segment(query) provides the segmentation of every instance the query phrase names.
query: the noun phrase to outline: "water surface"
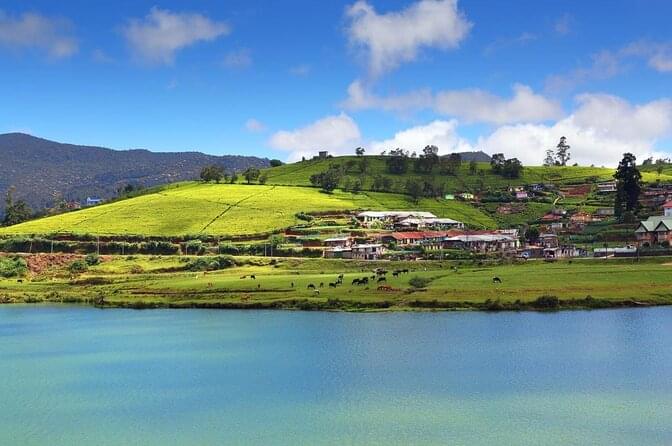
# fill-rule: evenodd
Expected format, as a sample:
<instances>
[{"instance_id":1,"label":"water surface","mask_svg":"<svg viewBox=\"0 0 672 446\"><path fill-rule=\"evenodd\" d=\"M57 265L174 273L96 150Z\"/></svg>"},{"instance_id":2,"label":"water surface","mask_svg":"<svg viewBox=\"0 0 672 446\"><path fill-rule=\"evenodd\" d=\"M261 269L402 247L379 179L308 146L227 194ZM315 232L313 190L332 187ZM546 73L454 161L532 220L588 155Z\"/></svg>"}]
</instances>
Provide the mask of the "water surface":
<instances>
[{"instance_id":1,"label":"water surface","mask_svg":"<svg viewBox=\"0 0 672 446\"><path fill-rule=\"evenodd\" d=\"M71 445L249 445L343 444L558 445L672 445L672 308L551 313L424 313L356 314L273 311L174 310L100 310L84 307L0 306L0 444Z\"/></svg>"}]
</instances>

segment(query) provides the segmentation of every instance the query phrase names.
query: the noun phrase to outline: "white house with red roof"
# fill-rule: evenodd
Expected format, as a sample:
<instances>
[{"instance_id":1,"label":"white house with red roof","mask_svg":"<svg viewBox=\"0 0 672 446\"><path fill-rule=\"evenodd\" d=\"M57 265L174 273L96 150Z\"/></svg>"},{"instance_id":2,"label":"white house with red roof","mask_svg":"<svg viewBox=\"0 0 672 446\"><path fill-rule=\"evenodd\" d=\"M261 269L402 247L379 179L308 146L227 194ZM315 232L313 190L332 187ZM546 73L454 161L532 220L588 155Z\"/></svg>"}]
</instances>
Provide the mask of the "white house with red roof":
<instances>
[{"instance_id":1,"label":"white house with red roof","mask_svg":"<svg viewBox=\"0 0 672 446\"><path fill-rule=\"evenodd\" d=\"M672 217L672 201L668 201L663 205L664 215L666 217Z\"/></svg>"}]
</instances>

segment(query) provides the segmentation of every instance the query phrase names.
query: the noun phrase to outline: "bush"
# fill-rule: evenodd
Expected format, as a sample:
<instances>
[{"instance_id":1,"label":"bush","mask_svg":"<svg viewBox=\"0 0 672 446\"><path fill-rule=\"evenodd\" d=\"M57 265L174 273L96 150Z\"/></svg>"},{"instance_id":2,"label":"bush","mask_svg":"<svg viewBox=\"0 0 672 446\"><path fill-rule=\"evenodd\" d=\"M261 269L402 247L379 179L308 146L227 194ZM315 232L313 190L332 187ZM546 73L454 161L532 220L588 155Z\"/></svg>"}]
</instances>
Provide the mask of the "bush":
<instances>
[{"instance_id":1,"label":"bush","mask_svg":"<svg viewBox=\"0 0 672 446\"><path fill-rule=\"evenodd\" d=\"M69 271L74 274L77 274L85 272L88 270L88 265L86 261L84 260L74 260L76 261L72 262L68 268Z\"/></svg>"},{"instance_id":2,"label":"bush","mask_svg":"<svg viewBox=\"0 0 672 446\"><path fill-rule=\"evenodd\" d=\"M413 276L409 281L409 285L414 288L419 288L417 289L425 288L428 286L431 281L430 279L416 276Z\"/></svg>"},{"instance_id":3,"label":"bush","mask_svg":"<svg viewBox=\"0 0 672 446\"><path fill-rule=\"evenodd\" d=\"M544 309L558 309L560 304L559 298L555 296L545 295L537 298L532 304L535 308Z\"/></svg>"},{"instance_id":4,"label":"bush","mask_svg":"<svg viewBox=\"0 0 672 446\"><path fill-rule=\"evenodd\" d=\"M100 257L96 254L91 253L93 254L89 254L85 257L85 261L88 266L94 266L99 264L100 262Z\"/></svg>"},{"instance_id":5,"label":"bush","mask_svg":"<svg viewBox=\"0 0 672 446\"><path fill-rule=\"evenodd\" d=\"M230 256L216 256L218 257L211 258L203 257L190 260L185 266L185 269L192 271L210 271L224 269L235 266L235 260Z\"/></svg>"},{"instance_id":6,"label":"bush","mask_svg":"<svg viewBox=\"0 0 672 446\"><path fill-rule=\"evenodd\" d=\"M0 276L7 278L14 277L21 277L25 275L28 270L26 261L20 257L0 257Z\"/></svg>"}]
</instances>

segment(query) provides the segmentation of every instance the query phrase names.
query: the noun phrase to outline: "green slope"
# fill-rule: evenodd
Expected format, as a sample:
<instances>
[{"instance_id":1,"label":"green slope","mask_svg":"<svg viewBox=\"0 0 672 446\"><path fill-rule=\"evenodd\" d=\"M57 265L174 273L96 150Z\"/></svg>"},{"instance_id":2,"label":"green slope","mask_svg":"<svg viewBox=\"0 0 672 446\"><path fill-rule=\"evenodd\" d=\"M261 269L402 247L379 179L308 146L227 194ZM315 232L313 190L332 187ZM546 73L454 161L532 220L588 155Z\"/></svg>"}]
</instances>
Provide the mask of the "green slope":
<instances>
[{"instance_id":1,"label":"green slope","mask_svg":"<svg viewBox=\"0 0 672 446\"><path fill-rule=\"evenodd\" d=\"M578 184L596 181L605 181L613 179L614 168L572 166L560 167L526 166L521 177L517 179L507 179L491 173L489 163L478 163L478 174L469 174L469 163L463 163L456 175L439 175L437 167L432 174L417 174L413 172L409 163L409 172L403 175L392 175L387 173L384 158L379 156L366 156L369 164L366 175L362 175L356 166L345 175L344 181L348 179L353 180L358 178L362 180L364 189L370 190L375 175L382 175L390 178L393 183L392 191L401 193L407 180L412 178L445 183L447 193L479 190L481 185L486 188L499 189L506 187L536 183L553 183L559 185ZM348 161L360 162L359 158L352 156L318 160L312 160L265 169L268 179L268 184L285 185L310 185L310 176L328 169L330 165L339 164L344 167ZM657 179L668 181L672 180L672 167L660 176L652 171L643 172L643 181L653 182Z\"/></svg>"},{"instance_id":2,"label":"green slope","mask_svg":"<svg viewBox=\"0 0 672 446\"><path fill-rule=\"evenodd\" d=\"M159 189L151 193L99 206L31 221L14 226L0 229L0 235L68 233L78 234L167 236L178 236L200 234L223 236L237 236L251 234L260 234L280 230L300 222L295 215L300 212L317 212L354 210L415 209L433 212L440 216L457 219L476 227L495 227L496 223L487 215L466 203L442 200L425 199L414 205L401 195L378 193L353 194L339 191L327 195L313 188L301 187L188 183L180 183Z\"/></svg>"}]
</instances>

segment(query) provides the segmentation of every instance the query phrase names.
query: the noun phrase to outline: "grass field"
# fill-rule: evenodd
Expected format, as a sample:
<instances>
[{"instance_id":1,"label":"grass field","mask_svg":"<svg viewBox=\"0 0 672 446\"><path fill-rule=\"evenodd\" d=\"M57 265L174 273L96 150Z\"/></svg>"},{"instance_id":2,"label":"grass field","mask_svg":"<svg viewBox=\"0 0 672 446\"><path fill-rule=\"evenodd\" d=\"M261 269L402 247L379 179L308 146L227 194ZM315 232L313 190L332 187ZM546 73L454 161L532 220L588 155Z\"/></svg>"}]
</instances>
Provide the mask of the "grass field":
<instances>
[{"instance_id":1,"label":"grass field","mask_svg":"<svg viewBox=\"0 0 672 446\"><path fill-rule=\"evenodd\" d=\"M69 278L67 271L50 270L23 283L10 279L0 280L0 300L6 302L96 302L116 306L146 307L159 306L188 307L196 306L249 307L360 310L383 309L399 310L424 308L525 309L533 305L540 296L555 296L560 300L557 308L594 307L647 304L672 304L672 267L667 259L648 259L638 263L631 260L610 260L590 259L553 263L534 261L520 264L492 265L461 264L445 262L360 262L356 261L253 258L236 258L240 266L208 273L184 271L185 261L179 257L112 257L75 279ZM378 282L363 286L351 285L352 279L371 276L373 269L379 265L389 270L408 268L411 272L395 277L388 273L385 284L392 287L392 291L378 290ZM413 288L408 282L415 276L429 281L425 288ZM336 288L328 287L340 273L344 274L344 284ZM313 283L319 290L319 295L307 287ZM492 277L500 277L502 284L493 284Z\"/></svg>"},{"instance_id":2,"label":"grass field","mask_svg":"<svg viewBox=\"0 0 672 446\"><path fill-rule=\"evenodd\" d=\"M355 194L338 191L327 195L314 188L278 186L207 184L193 182L170 185L155 192L86 209L31 221L11 227L0 229L0 234L40 234L63 233L82 234L176 236L203 234L226 237L277 231L298 223L296 214L300 212L313 212L398 209L417 209L433 212L442 217L450 217L477 227L495 227L496 223L486 214L466 203L446 200L423 199L417 204L412 203L403 195L376 193L365 193Z\"/></svg>"}]
</instances>

